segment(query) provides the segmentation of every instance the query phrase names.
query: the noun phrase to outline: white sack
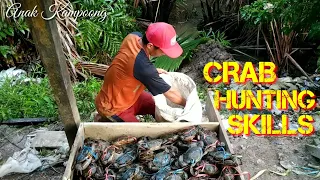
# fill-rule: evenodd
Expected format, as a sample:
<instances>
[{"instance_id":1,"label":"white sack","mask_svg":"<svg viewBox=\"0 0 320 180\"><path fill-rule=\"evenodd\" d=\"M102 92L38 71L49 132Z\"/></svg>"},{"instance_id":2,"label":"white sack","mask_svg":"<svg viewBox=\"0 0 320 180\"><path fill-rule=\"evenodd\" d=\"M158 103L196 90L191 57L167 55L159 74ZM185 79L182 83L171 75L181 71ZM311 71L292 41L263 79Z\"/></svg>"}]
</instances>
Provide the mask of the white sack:
<instances>
[{"instance_id":1,"label":"white sack","mask_svg":"<svg viewBox=\"0 0 320 180\"><path fill-rule=\"evenodd\" d=\"M188 76L182 73L174 72L168 72L168 74L160 74L160 77L164 79L168 84L180 91L183 97L186 98L186 105L184 108L181 106L173 103L169 100L162 94L155 96L154 97L156 107L155 114L157 121L162 121L177 122L184 121L193 122L197 123L202 121L202 106L200 100L198 96L196 85L194 81Z\"/></svg>"},{"instance_id":2,"label":"white sack","mask_svg":"<svg viewBox=\"0 0 320 180\"><path fill-rule=\"evenodd\" d=\"M26 148L19 152L15 152L13 155L13 157L9 157L9 158L0 168L0 177L2 177L10 173L28 173L32 172L36 169L40 167L42 165L41 160L34 154L37 154L38 153L34 150L30 148Z\"/></svg>"}]
</instances>

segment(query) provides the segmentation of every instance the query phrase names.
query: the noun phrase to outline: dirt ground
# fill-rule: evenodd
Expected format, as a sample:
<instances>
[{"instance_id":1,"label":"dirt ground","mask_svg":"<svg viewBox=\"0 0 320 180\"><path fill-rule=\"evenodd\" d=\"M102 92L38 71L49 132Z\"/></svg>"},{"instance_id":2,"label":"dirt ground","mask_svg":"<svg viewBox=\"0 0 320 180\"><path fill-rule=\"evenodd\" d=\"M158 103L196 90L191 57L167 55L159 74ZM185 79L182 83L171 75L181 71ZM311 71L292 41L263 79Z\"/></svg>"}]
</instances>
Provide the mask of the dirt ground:
<instances>
[{"instance_id":1,"label":"dirt ground","mask_svg":"<svg viewBox=\"0 0 320 180\"><path fill-rule=\"evenodd\" d=\"M285 171L280 164L280 160L289 162L302 167L305 166L306 168L308 163L320 166L320 160L315 158L310 155L305 148L305 144L312 142L312 137L263 137L251 136L246 139L243 137L236 137L230 136L229 138L236 153L243 156L242 161L243 165L241 167L242 171L246 171L250 173L251 177L257 174L260 170L267 169L278 172L282 173L286 172ZM270 172L265 172L257 179L262 180L298 180L302 180L313 179L313 178L300 175L290 172L288 176L280 176Z\"/></svg>"}]
</instances>

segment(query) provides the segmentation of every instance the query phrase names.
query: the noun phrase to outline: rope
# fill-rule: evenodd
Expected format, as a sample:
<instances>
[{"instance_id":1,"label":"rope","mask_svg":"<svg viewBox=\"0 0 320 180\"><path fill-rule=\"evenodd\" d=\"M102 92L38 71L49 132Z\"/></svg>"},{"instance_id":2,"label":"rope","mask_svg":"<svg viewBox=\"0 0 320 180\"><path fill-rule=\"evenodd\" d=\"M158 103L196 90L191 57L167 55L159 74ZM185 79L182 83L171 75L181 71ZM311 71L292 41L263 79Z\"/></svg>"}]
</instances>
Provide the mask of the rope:
<instances>
[{"instance_id":1,"label":"rope","mask_svg":"<svg viewBox=\"0 0 320 180\"><path fill-rule=\"evenodd\" d=\"M216 142L210 145L209 145L204 149L206 150L214 146L215 148L216 146L219 142L217 139Z\"/></svg>"}]
</instances>

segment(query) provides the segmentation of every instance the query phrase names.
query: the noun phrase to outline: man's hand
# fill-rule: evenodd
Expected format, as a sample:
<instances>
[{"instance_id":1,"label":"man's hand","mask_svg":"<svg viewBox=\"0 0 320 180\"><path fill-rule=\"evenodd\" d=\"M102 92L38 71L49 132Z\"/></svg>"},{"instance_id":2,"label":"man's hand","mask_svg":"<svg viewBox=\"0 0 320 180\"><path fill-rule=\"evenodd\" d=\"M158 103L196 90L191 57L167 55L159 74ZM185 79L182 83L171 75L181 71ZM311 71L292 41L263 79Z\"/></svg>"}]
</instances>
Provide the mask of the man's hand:
<instances>
[{"instance_id":1,"label":"man's hand","mask_svg":"<svg viewBox=\"0 0 320 180\"><path fill-rule=\"evenodd\" d=\"M168 72L166 70L159 68L157 68L158 73L161 74L167 74Z\"/></svg>"},{"instance_id":2,"label":"man's hand","mask_svg":"<svg viewBox=\"0 0 320 180\"><path fill-rule=\"evenodd\" d=\"M164 96L172 102L174 103L182 106L185 107L186 103L186 99L182 97L181 93L176 89L172 87L168 90L168 91L164 93Z\"/></svg>"}]
</instances>

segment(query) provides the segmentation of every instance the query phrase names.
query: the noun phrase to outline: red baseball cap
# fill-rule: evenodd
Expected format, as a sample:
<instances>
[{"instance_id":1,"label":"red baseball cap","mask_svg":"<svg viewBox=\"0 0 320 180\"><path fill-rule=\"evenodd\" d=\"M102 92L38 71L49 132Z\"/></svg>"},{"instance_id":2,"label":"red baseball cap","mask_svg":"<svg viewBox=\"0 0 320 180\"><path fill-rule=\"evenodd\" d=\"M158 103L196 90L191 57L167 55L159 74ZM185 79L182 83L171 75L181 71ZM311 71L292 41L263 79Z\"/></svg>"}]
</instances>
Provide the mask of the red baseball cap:
<instances>
[{"instance_id":1,"label":"red baseball cap","mask_svg":"<svg viewBox=\"0 0 320 180\"><path fill-rule=\"evenodd\" d=\"M177 43L176 38L176 32L172 25L162 22L157 22L149 25L146 32L146 36L147 40L155 46L159 47L165 54L171 58L176 58L180 56L181 55L183 51L180 45Z\"/></svg>"}]
</instances>

